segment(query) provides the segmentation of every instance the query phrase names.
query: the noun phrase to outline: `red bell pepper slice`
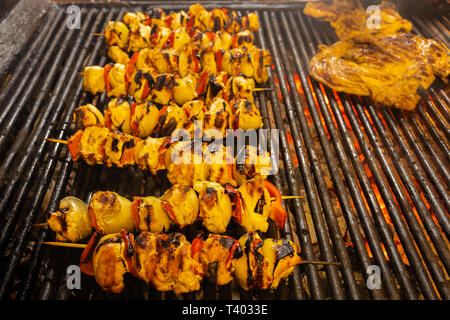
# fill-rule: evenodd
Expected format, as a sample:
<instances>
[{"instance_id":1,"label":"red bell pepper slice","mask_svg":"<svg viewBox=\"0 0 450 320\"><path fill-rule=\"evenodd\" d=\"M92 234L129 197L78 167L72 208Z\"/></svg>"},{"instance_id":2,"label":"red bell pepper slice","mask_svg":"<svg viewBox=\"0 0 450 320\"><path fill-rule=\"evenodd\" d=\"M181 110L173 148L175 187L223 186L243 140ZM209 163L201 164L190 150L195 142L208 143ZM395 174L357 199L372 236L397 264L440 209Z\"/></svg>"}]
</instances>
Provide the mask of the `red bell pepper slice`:
<instances>
[{"instance_id":1,"label":"red bell pepper slice","mask_svg":"<svg viewBox=\"0 0 450 320\"><path fill-rule=\"evenodd\" d=\"M170 48L173 48L174 42L175 31L172 31L169 37L167 42L167 46Z\"/></svg>"},{"instance_id":2,"label":"red bell pepper slice","mask_svg":"<svg viewBox=\"0 0 450 320\"><path fill-rule=\"evenodd\" d=\"M276 223L277 227L281 229L284 227L286 219L287 213L282 206L282 199L281 194L277 188L271 183L269 181L265 180L264 182L265 186L269 193L271 197L275 197L275 201L272 202L269 211L269 217Z\"/></svg>"},{"instance_id":3,"label":"red bell pepper slice","mask_svg":"<svg viewBox=\"0 0 450 320\"><path fill-rule=\"evenodd\" d=\"M230 249L229 255L228 255L226 260L225 262L225 266L228 268L233 258L235 250L240 246L240 245L239 241L235 240L235 241Z\"/></svg>"},{"instance_id":4,"label":"red bell pepper slice","mask_svg":"<svg viewBox=\"0 0 450 320\"><path fill-rule=\"evenodd\" d=\"M104 66L104 74L105 88L107 93L109 93L110 89L109 74L110 70L112 69L112 65L108 64Z\"/></svg>"},{"instance_id":5,"label":"red bell pepper slice","mask_svg":"<svg viewBox=\"0 0 450 320\"><path fill-rule=\"evenodd\" d=\"M80 259L80 270L85 274L92 276L94 276L94 270L92 258L93 251L95 248L98 241L100 237L100 233L94 232L89 241L85 249L84 249Z\"/></svg>"},{"instance_id":6,"label":"red bell pepper slice","mask_svg":"<svg viewBox=\"0 0 450 320\"><path fill-rule=\"evenodd\" d=\"M166 16L164 20L165 20L165 23L168 28L170 28L171 24L173 19L172 16L168 15L169 16Z\"/></svg>"},{"instance_id":7,"label":"red bell pepper slice","mask_svg":"<svg viewBox=\"0 0 450 320\"><path fill-rule=\"evenodd\" d=\"M111 116L111 112L108 108L105 112L104 118L106 127L111 130L112 124Z\"/></svg>"},{"instance_id":8,"label":"red bell pepper slice","mask_svg":"<svg viewBox=\"0 0 450 320\"><path fill-rule=\"evenodd\" d=\"M197 94L197 95L201 95L205 93L206 91L206 87L209 75L208 71L203 71L200 76L198 81L196 90Z\"/></svg>"},{"instance_id":9,"label":"red bell pepper slice","mask_svg":"<svg viewBox=\"0 0 450 320\"><path fill-rule=\"evenodd\" d=\"M135 52L132 56L128 62L125 67L125 75L126 91L128 92L129 85L131 81L130 80L132 76L136 69L136 67L135 65L139 55L139 52Z\"/></svg>"},{"instance_id":10,"label":"red bell pepper slice","mask_svg":"<svg viewBox=\"0 0 450 320\"><path fill-rule=\"evenodd\" d=\"M144 100L148 95L150 91L150 86L149 88L148 81L146 80L144 80L144 87L142 93L141 100Z\"/></svg>"},{"instance_id":11,"label":"red bell pepper slice","mask_svg":"<svg viewBox=\"0 0 450 320\"><path fill-rule=\"evenodd\" d=\"M194 72L199 73L201 70L201 65L199 60L196 54L197 50L193 50L192 53L192 57L194 64Z\"/></svg>"},{"instance_id":12,"label":"red bell pepper slice","mask_svg":"<svg viewBox=\"0 0 450 320\"><path fill-rule=\"evenodd\" d=\"M94 211L90 206L88 212L89 214L91 227L92 226L96 231L97 232L101 234L103 233L100 229L97 223L96 217Z\"/></svg>"},{"instance_id":13,"label":"red bell pepper slice","mask_svg":"<svg viewBox=\"0 0 450 320\"><path fill-rule=\"evenodd\" d=\"M142 24L147 25L147 26L152 24L152 19L150 18L147 19L142 21Z\"/></svg>"},{"instance_id":14,"label":"red bell pepper slice","mask_svg":"<svg viewBox=\"0 0 450 320\"><path fill-rule=\"evenodd\" d=\"M237 35L235 34L233 34L232 39L232 48L237 48Z\"/></svg>"},{"instance_id":15,"label":"red bell pepper slice","mask_svg":"<svg viewBox=\"0 0 450 320\"><path fill-rule=\"evenodd\" d=\"M162 200L164 201L161 201L161 204L163 208L172 220L177 224L178 224L178 222L176 218L175 213L171 204L166 201Z\"/></svg>"},{"instance_id":16,"label":"red bell pepper slice","mask_svg":"<svg viewBox=\"0 0 450 320\"><path fill-rule=\"evenodd\" d=\"M67 145L68 145L68 149L72 157L72 161L76 161L79 159L81 150L81 139L83 134L83 130L79 129L74 135L69 138Z\"/></svg>"},{"instance_id":17,"label":"red bell pepper slice","mask_svg":"<svg viewBox=\"0 0 450 320\"><path fill-rule=\"evenodd\" d=\"M134 135L138 135L138 125L134 118L136 108L137 104L136 102L133 102L131 106L130 116L131 120L130 122L130 126Z\"/></svg>"},{"instance_id":18,"label":"red bell pepper slice","mask_svg":"<svg viewBox=\"0 0 450 320\"><path fill-rule=\"evenodd\" d=\"M200 234L192 241L191 250L191 257L193 257L198 253L200 252L203 246L205 241L202 239L202 235Z\"/></svg>"},{"instance_id":19,"label":"red bell pepper slice","mask_svg":"<svg viewBox=\"0 0 450 320\"><path fill-rule=\"evenodd\" d=\"M215 33L213 32L206 32L205 34L211 42L213 42L215 38Z\"/></svg>"},{"instance_id":20,"label":"red bell pepper slice","mask_svg":"<svg viewBox=\"0 0 450 320\"><path fill-rule=\"evenodd\" d=\"M131 204L131 213L133 221L135 226L135 230L139 231L139 221L140 223L139 214L139 210L142 199L141 197L134 197L134 199L132 203Z\"/></svg>"},{"instance_id":21,"label":"red bell pepper slice","mask_svg":"<svg viewBox=\"0 0 450 320\"><path fill-rule=\"evenodd\" d=\"M224 50L220 50L216 52L215 56L216 68L217 72L221 72L222 70L223 56ZM225 82L226 84L226 81Z\"/></svg>"},{"instance_id":22,"label":"red bell pepper slice","mask_svg":"<svg viewBox=\"0 0 450 320\"><path fill-rule=\"evenodd\" d=\"M224 187L226 191L229 195L233 205L233 210L232 215L241 225L242 221L242 214L243 212L240 194L235 188L228 184Z\"/></svg>"}]
</instances>

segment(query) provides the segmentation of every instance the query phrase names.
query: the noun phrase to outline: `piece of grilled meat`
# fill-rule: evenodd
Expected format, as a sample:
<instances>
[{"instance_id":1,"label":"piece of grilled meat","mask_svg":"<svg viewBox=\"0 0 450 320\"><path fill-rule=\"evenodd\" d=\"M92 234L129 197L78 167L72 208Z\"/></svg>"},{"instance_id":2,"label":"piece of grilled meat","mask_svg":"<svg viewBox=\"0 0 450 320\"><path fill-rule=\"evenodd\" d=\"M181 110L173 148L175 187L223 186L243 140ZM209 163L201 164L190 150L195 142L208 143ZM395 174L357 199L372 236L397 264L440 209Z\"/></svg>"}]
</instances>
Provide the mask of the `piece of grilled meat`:
<instances>
[{"instance_id":1,"label":"piece of grilled meat","mask_svg":"<svg viewBox=\"0 0 450 320\"><path fill-rule=\"evenodd\" d=\"M445 81L450 72L450 56L444 47L434 40L407 33L397 33L390 35L376 36L367 34L357 36L352 39L340 41L330 46L320 46L320 52L310 61L309 70L312 77L338 91L364 96L369 96L374 100L385 105L408 110L414 109L420 98L417 92L419 88L427 89L433 82L436 74Z\"/></svg>"},{"instance_id":2,"label":"piece of grilled meat","mask_svg":"<svg viewBox=\"0 0 450 320\"><path fill-rule=\"evenodd\" d=\"M318 19L329 22L334 29L339 39L343 40L352 38L359 35L371 33L373 34L386 35L398 32L409 32L412 28L412 24L407 20L402 18L396 10L396 6L392 3L388 1L383 1L377 6L379 9L379 23L375 24L377 21L370 19L372 14L377 14L374 12L367 12L358 1L350 0L334 0L330 2L321 1L317 2L308 2L304 9L304 13Z\"/></svg>"}]
</instances>

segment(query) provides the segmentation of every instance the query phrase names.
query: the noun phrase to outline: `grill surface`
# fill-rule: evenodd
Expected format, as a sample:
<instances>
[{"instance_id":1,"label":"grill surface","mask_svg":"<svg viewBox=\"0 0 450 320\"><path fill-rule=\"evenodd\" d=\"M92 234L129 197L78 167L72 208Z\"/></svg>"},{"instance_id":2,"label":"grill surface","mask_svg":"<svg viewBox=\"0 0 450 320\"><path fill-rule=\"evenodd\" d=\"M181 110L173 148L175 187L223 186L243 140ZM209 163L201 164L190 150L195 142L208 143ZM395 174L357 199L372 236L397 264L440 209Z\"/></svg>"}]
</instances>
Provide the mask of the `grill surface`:
<instances>
[{"instance_id":1,"label":"grill surface","mask_svg":"<svg viewBox=\"0 0 450 320\"><path fill-rule=\"evenodd\" d=\"M274 292L236 292L229 285L217 289L205 283L201 292L183 295L185 299L213 299L250 298L254 295L262 299L450 299L449 269L450 199L448 191L450 180L449 164L450 106L448 88L440 79L428 90L414 112L407 112L375 106L367 99L334 92L308 77L307 65L318 44L336 42L334 32L326 25L301 14L302 4L266 3L254 4L206 3L205 8L225 7L242 11L257 10L262 28L255 34L259 45L272 53L274 64L269 74L270 92L260 92L257 97L266 128L279 128L280 172L271 178L284 194L305 196L284 202L290 212L286 226L280 235L299 242L304 260L340 261L342 266L305 265L300 267ZM106 21L121 18L124 12L159 7L168 10L186 10L191 3L138 3L82 4L82 29L69 30L65 27L66 7L55 5L34 35L36 40L28 48L0 92L0 151L3 156L0 162L1 197L0 210L1 298L6 299L69 299L128 299L176 299L171 293L161 294L134 279L127 279L126 289L120 295L104 294L91 277L83 277L82 290L69 291L65 284L66 266L78 263L80 251L45 247L40 243L53 235L47 228L33 228L32 224L45 220L45 213L56 209L59 201L64 195L74 195L87 201L94 190L113 190L125 195L150 194L162 191L155 178L129 169L90 167L82 163L74 163L63 145L44 142L45 137L67 139L71 133L72 109L89 101L102 107L107 96L93 97L83 93L80 72L85 65L106 64L104 39L92 35L103 31ZM414 32L440 41L449 48L450 20L437 14L409 15L400 13L415 24ZM371 264L381 269L382 289L368 290L366 284ZM271 226L268 236L276 236L276 230ZM272 148L277 141L269 141Z\"/></svg>"}]
</instances>

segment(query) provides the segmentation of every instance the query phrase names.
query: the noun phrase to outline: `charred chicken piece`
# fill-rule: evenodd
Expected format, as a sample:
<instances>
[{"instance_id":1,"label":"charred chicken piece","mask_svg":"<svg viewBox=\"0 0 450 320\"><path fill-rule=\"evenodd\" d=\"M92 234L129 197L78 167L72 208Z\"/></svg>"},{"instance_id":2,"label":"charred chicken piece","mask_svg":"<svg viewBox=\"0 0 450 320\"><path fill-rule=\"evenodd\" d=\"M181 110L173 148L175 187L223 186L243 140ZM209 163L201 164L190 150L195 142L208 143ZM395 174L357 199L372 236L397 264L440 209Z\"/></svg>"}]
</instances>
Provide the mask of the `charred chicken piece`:
<instances>
[{"instance_id":1,"label":"charred chicken piece","mask_svg":"<svg viewBox=\"0 0 450 320\"><path fill-rule=\"evenodd\" d=\"M199 262L192 258L191 253L191 245L181 233L163 234L159 234L144 232L136 236L135 245L135 253L134 257L135 275L146 282L151 284L159 291L169 291L173 290L176 295L189 292L195 291L200 289L200 282L202 279L202 268Z\"/></svg>"},{"instance_id":2,"label":"charred chicken piece","mask_svg":"<svg viewBox=\"0 0 450 320\"><path fill-rule=\"evenodd\" d=\"M88 237L91 234L92 230L89 217L88 207L84 202L77 198L70 196L64 198L60 201L58 211L49 213L47 219L50 229L56 233L56 241L64 241L77 242Z\"/></svg>"},{"instance_id":3,"label":"charred chicken piece","mask_svg":"<svg viewBox=\"0 0 450 320\"><path fill-rule=\"evenodd\" d=\"M414 109L420 98L417 92L419 88L427 89L435 79L434 73L446 80L450 72L450 56L442 46L434 40L426 39L420 36L404 33L382 36L360 35L350 40L340 41L328 47L322 46L319 53L310 61L309 70L312 77L338 91L365 96L369 96L374 100L385 105L408 110Z\"/></svg>"},{"instance_id":4,"label":"charred chicken piece","mask_svg":"<svg viewBox=\"0 0 450 320\"><path fill-rule=\"evenodd\" d=\"M202 221L203 226L210 232L219 234L225 232L232 215L232 207L230 199L226 193L224 188L219 184L211 182L196 182L194 185L194 190L198 193L199 205L199 217Z\"/></svg>"},{"instance_id":5,"label":"charred chicken piece","mask_svg":"<svg viewBox=\"0 0 450 320\"><path fill-rule=\"evenodd\" d=\"M247 181L259 176L265 179L272 169L272 165L270 155L267 151L263 151L256 147L251 145L246 145L243 149L239 151L235 159L233 166L233 176L236 181L238 185L240 185Z\"/></svg>"},{"instance_id":6,"label":"charred chicken piece","mask_svg":"<svg viewBox=\"0 0 450 320\"><path fill-rule=\"evenodd\" d=\"M196 193L192 188L185 186L178 185L174 185L166 191L161 197L161 204L166 212L172 220L172 222L182 228L193 223L197 219L199 212L199 200Z\"/></svg>"},{"instance_id":7,"label":"charred chicken piece","mask_svg":"<svg viewBox=\"0 0 450 320\"><path fill-rule=\"evenodd\" d=\"M243 256L234 262L235 268L234 275L239 284L245 291L253 288L258 289L276 289L281 279L285 278L291 274L295 265L301 262L298 252L297 246L292 242L288 240L277 240L269 239L263 240L256 232L247 233L238 240L243 250Z\"/></svg>"},{"instance_id":8,"label":"charred chicken piece","mask_svg":"<svg viewBox=\"0 0 450 320\"><path fill-rule=\"evenodd\" d=\"M368 34L387 35L399 32L409 32L412 28L411 22L402 18L399 14L394 4L388 1L383 1L378 5L380 21L377 25L372 27L370 23L370 17L359 1L351 0L333 0L331 3L322 1L307 3L304 9L304 13L318 19L329 22L334 29L339 39L343 40L350 39L356 36Z\"/></svg>"},{"instance_id":9,"label":"charred chicken piece","mask_svg":"<svg viewBox=\"0 0 450 320\"><path fill-rule=\"evenodd\" d=\"M171 223L170 218L166 212L161 204L161 199L154 197L150 196L148 197L135 197L131 205L131 209L133 217L135 220L136 229L140 231L147 231L159 233L168 231Z\"/></svg>"},{"instance_id":10,"label":"charred chicken piece","mask_svg":"<svg viewBox=\"0 0 450 320\"><path fill-rule=\"evenodd\" d=\"M73 116L75 123L75 127L79 129L85 128L91 126L105 126L104 118L102 114L93 104L88 104L83 106L77 107L74 112Z\"/></svg>"},{"instance_id":11,"label":"charred chicken piece","mask_svg":"<svg viewBox=\"0 0 450 320\"><path fill-rule=\"evenodd\" d=\"M191 251L194 257L202 264L204 275L210 282L219 286L227 284L233 280L233 273L235 269L234 262L238 259L242 257L243 253L240 243L236 240L228 236L212 234L210 234L206 240L201 239L201 237L197 237L192 243L192 247Z\"/></svg>"},{"instance_id":12,"label":"charred chicken piece","mask_svg":"<svg viewBox=\"0 0 450 320\"><path fill-rule=\"evenodd\" d=\"M242 206L242 212L237 217L238 221L247 232L259 230L266 233L268 226L268 222L267 220L269 216L271 202L270 195L264 184L264 180L260 177L258 177L242 184L238 189L240 195Z\"/></svg>"}]
</instances>

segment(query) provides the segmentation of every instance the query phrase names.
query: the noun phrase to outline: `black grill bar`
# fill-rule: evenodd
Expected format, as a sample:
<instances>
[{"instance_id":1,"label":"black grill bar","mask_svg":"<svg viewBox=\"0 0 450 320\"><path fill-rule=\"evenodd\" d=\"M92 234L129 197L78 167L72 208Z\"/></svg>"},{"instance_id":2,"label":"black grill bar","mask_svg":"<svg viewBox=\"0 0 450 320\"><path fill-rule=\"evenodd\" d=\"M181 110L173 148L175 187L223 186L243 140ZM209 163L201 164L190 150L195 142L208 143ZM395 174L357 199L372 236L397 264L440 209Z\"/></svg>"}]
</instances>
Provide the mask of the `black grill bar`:
<instances>
[{"instance_id":1,"label":"black grill bar","mask_svg":"<svg viewBox=\"0 0 450 320\"><path fill-rule=\"evenodd\" d=\"M42 183L39 188L35 193L33 201L28 209L25 211L27 215L14 245L14 249L9 255L9 263L6 271L3 277L2 285L0 289L0 296L3 296L8 286L15 267L22 254L22 250L38 209L48 188L57 159L62 147L61 145L53 145L53 152L48 160L47 165L40 177ZM56 122L60 116L61 109L65 106L65 102L71 92L74 81L79 79L78 72L88 52L89 47L80 45L87 35L92 40L94 28L90 27L85 29L83 36L79 36L74 43L75 48L67 59L65 67L60 74L54 93L46 109L47 113L54 112L51 118L50 123ZM44 116L44 121L40 122L30 143L31 146L40 145L39 149L28 154L28 158L33 157L32 162L26 174L25 184L31 184L33 173L38 167L38 162L43 160L40 156L44 153L46 143L41 140L45 137L50 136L54 128L47 125L46 131L44 131L46 123ZM0 239L0 245L4 242L18 210L23 203L24 198L26 194L23 191L18 194L15 202L9 211L9 215L5 217L5 221L2 225L2 236ZM87 14L86 21L89 25L98 12L92 10ZM71 110L66 110L66 123L71 119ZM25 163L19 167L25 169L26 160L25 156L20 164ZM92 26L96 27L99 25L100 19ZM29 189L25 186L22 186L22 190ZM73 34L73 32L69 32L70 38ZM66 47L70 43L66 40ZM61 91L65 89L61 95ZM68 79L65 78L69 75Z\"/></svg>"},{"instance_id":2,"label":"black grill bar","mask_svg":"<svg viewBox=\"0 0 450 320\"><path fill-rule=\"evenodd\" d=\"M47 20L45 24L39 32L24 56L20 60L17 64L18 66L0 93L0 100L3 105L3 107L0 113L0 125L9 113L13 104L25 88L28 83L28 79L32 74L26 70L35 69L36 65L50 41L51 37L53 34L58 23L58 18L55 17L58 12L56 9L48 13ZM40 57L37 59L32 59L32 57ZM31 64L28 60L32 60ZM6 101L10 102L6 105Z\"/></svg>"},{"instance_id":3,"label":"black grill bar","mask_svg":"<svg viewBox=\"0 0 450 320\"><path fill-rule=\"evenodd\" d=\"M300 192L298 188L293 162L289 150L285 126L278 110L280 110L279 102L277 97L275 91L270 91L270 99L274 110L273 115L277 128L280 132L280 146L282 151L283 159L289 186L290 195L300 195ZM301 201L298 199L293 199L291 202L294 208L296 218L297 230L304 258L308 260L312 260L316 259L313 249L310 235L306 219L305 212L303 211ZM319 279L318 269L316 265L307 265L305 268L307 273L312 297L315 299L324 299L325 295ZM262 48L267 48L261 29L256 34ZM274 88L274 78L272 72L269 72L269 82L272 88ZM258 14L260 20L262 15Z\"/></svg>"},{"instance_id":4,"label":"black grill bar","mask_svg":"<svg viewBox=\"0 0 450 320\"><path fill-rule=\"evenodd\" d=\"M444 84L440 79L429 90L420 92L422 99L415 111L408 112L375 106L369 99L339 94L310 78L308 74L308 62L316 52L317 44L332 44L337 40L329 25L302 15L302 3L241 3L207 2L205 8L227 7L243 12L257 9L262 29L255 33L258 44L272 52L274 65L270 71L268 85L274 90L257 94L256 102L260 108L265 128L279 128L280 171L270 179L285 195L306 195L305 199L291 199L283 202L290 211L285 228L279 231L271 224L266 236L299 240L304 260L340 261L341 266L301 265L273 292L233 290L230 285L216 288L203 282L203 292L182 295L181 299L195 299L201 295L207 300L232 298L251 299L256 295L262 299L387 299L450 299L449 276L450 262L449 239L450 221L449 217L450 151L450 100ZM32 223L41 222L46 212L55 210L62 196L73 195L87 201L96 189L112 190L125 195L152 194L166 187L167 182L154 188L157 179L131 168L123 169L89 166L83 163L73 163L65 146L41 141L46 137L66 139L72 131L72 111L80 104L91 103L103 109L107 100L106 93L96 97L84 93L79 73L84 65L106 64L103 38L93 36L93 32L101 32L108 20L121 18L125 11L146 10L151 7L160 7L166 10L185 10L193 3L132 2L128 3L77 3L82 9L82 30L69 31L64 24L65 6L57 5L48 13L41 28L35 32L36 41L30 43L9 80L0 91L0 100L5 107L0 111L0 151L7 155L0 161L0 179L3 196L0 200L0 232L1 276L0 297L12 299L144 299L177 299L172 293L161 293L132 278L123 293L115 295L103 292L91 277L83 277L82 289L73 295L66 285L66 266L79 260L80 251L41 246L54 235L45 227L32 234ZM450 22L445 16L404 16L415 24L414 32L439 41L448 47ZM371 265L379 266L383 284L381 290L368 289L365 282L370 275L368 271ZM345 238L341 234L342 216L347 232ZM269 140L269 150L277 149L276 141ZM314 226L308 225L309 214ZM313 244L313 231L318 239Z\"/></svg>"},{"instance_id":5,"label":"black grill bar","mask_svg":"<svg viewBox=\"0 0 450 320\"><path fill-rule=\"evenodd\" d=\"M298 95L294 95L294 101L303 136L305 145L300 145L302 140L297 124L292 102L289 96L288 90L284 82L280 82L288 117L290 122L298 159L306 158L306 156L299 156L298 154L306 150L310 160L305 162L300 161L302 170L302 179L307 189L310 188L309 194L312 194L314 188L309 169L312 165L314 176L325 215L333 242L336 247L335 253L343 264L343 273L351 298L356 299L360 298L356 286L356 282L353 271L341 234L328 190L319 163L318 157L314 149L314 145L302 107ZM276 19L275 12L271 12L271 24L273 27L273 33L269 21L268 12L264 12L264 20L268 32L275 65L278 72L278 78L281 79L286 75L291 88L295 88L295 84L292 69L290 65L285 62L283 71L280 56L286 57L287 55L279 27ZM313 198L309 203L313 216L321 217L321 211L317 201L313 200L318 196L313 194ZM325 260L333 259L330 247L324 246L328 250L323 250ZM331 243L326 234L321 234L323 243ZM337 283L341 280L331 278L334 270L330 270L330 280ZM343 293L338 291L335 296L341 298ZM319 227L325 223L317 219ZM277 41L276 44L273 34L276 34ZM340 288L340 285L332 283ZM280 47L280 53L277 51Z\"/></svg>"}]
</instances>

